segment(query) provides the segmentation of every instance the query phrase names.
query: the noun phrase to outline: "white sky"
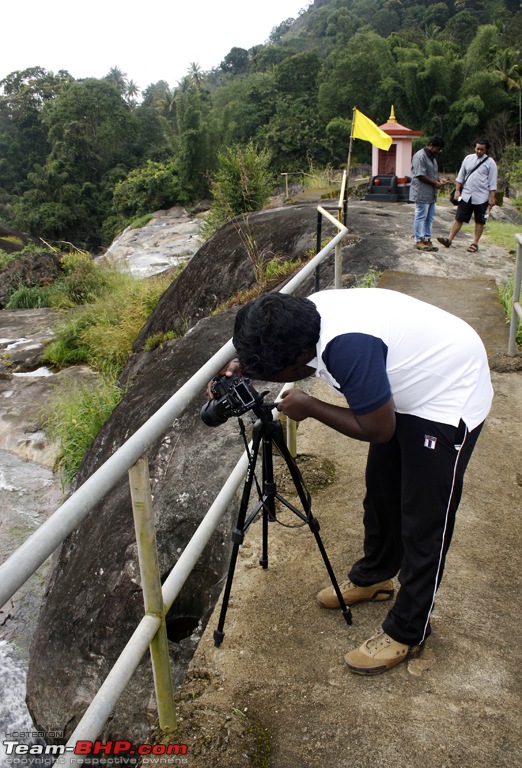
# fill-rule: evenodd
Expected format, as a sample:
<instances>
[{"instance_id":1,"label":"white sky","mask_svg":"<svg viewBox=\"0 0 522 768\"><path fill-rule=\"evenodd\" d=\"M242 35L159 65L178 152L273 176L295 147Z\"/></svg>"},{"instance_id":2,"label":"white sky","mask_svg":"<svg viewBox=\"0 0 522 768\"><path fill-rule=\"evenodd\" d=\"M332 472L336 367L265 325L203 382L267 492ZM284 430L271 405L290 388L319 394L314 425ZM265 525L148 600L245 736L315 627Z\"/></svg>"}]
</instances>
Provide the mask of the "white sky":
<instances>
[{"instance_id":1,"label":"white sky","mask_svg":"<svg viewBox=\"0 0 522 768\"><path fill-rule=\"evenodd\" d=\"M55 73L62 69L67 70L73 78L104 77L112 67L117 67L142 90L152 83L163 79L173 88L183 78L192 62L199 64L203 72L217 67L233 47L248 48L266 42L272 29L288 18L297 18L300 10L310 6L310 0L200 0L193 2L189 0L157 0L138 2L131 0L90 0L86 2L66 0L8 0L3 2L1 11L2 41L0 47L0 80L12 72L36 66Z\"/></svg>"}]
</instances>

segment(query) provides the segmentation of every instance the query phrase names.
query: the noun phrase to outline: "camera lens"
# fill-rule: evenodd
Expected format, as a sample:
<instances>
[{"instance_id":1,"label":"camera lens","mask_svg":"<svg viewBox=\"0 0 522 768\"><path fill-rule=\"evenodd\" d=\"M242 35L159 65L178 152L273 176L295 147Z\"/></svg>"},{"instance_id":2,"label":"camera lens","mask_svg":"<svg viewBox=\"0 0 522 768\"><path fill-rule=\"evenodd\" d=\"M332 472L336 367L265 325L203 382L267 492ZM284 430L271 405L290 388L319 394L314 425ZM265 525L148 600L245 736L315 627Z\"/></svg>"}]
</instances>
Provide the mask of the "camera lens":
<instances>
[{"instance_id":1,"label":"camera lens","mask_svg":"<svg viewBox=\"0 0 522 768\"><path fill-rule=\"evenodd\" d=\"M224 412L223 403L217 400L209 400L202 408L200 412L200 416L205 425L212 427L221 425L228 420L228 414Z\"/></svg>"}]
</instances>

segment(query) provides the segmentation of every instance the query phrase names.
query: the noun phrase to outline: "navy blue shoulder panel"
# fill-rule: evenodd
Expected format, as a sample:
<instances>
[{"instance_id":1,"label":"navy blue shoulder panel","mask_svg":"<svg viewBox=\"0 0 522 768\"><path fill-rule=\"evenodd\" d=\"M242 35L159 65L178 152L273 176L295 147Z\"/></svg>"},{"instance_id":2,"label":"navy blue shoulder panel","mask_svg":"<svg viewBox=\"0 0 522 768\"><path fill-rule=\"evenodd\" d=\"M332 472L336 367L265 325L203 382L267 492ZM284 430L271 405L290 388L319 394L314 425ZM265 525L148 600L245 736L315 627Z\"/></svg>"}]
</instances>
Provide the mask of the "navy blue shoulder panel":
<instances>
[{"instance_id":1,"label":"navy blue shoulder panel","mask_svg":"<svg viewBox=\"0 0 522 768\"><path fill-rule=\"evenodd\" d=\"M386 368L386 363L388 348L382 339L364 333L346 333L333 338L326 346L322 356L328 371L339 384L339 391L345 396L350 407L356 414L363 415L378 409L391 398L391 390Z\"/></svg>"}]
</instances>

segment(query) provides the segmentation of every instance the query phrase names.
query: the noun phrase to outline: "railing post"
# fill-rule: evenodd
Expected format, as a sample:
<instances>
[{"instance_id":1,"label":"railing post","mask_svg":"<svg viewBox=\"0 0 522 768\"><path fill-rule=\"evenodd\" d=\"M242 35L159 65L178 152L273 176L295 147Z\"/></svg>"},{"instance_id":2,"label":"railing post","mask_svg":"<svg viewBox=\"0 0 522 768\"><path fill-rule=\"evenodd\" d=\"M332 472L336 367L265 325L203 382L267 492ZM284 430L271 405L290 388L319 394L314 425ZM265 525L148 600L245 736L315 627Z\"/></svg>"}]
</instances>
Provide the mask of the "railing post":
<instances>
[{"instance_id":1,"label":"railing post","mask_svg":"<svg viewBox=\"0 0 522 768\"><path fill-rule=\"evenodd\" d=\"M522 319L520 305L520 296L522 280L522 235L516 233L517 246L517 250L515 271L513 288L512 309L510 323L508 347L508 355L513 356L517 353L517 346L516 339L519 319Z\"/></svg>"},{"instance_id":2,"label":"railing post","mask_svg":"<svg viewBox=\"0 0 522 768\"><path fill-rule=\"evenodd\" d=\"M322 213L318 210L317 214L316 235L316 255L321 251L322 227ZM315 275L314 282L314 292L318 292L320 289L320 265L317 265L314 275Z\"/></svg>"},{"instance_id":3,"label":"railing post","mask_svg":"<svg viewBox=\"0 0 522 768\"><path fill-rule=\"evenodd\" d=\"M285 178L285 201L289 199L289 191L288 176L288 172L283 172L282 174Z\"/></svg>"},{"instance_id":4,"label":"railing post","mask_svg":"<svg viewBox=\"0 0 522 768\"><path fill-rule=\"evenodd\" d=\"M334 287L338 289L342 288L342 247L341 242L336 244L334 254L335 254L334 269ZM338 219L342 224L342 214L340 206L338 212Z\"/></svg>"},{"instance_id":5,"label":"railing post","mask_svg":"<svg viewBox=\"0 0 522 768\"><path fill-rule=\"evenodd\" d=\"M160 617L161 623L156 634L150 643L150 648L160 728L163 732L168 733L175 731L177 726L176 713L165 619L165 606L163 601L160 572L158 562L153 508L147 457L143 455L129 471L129 479L142 584L145 613Z\"/></svg>"},{"instance_id":6,"label":"railing post","mask_svg":"<svg viewBox=\"0 0 522 768\"><path fill-rule=\"evenodd\" d=\"M334 279L334 285L336 289L342 288L342 248L339 242L335 247L335 256Z\"/></svg>"}]
</instances>

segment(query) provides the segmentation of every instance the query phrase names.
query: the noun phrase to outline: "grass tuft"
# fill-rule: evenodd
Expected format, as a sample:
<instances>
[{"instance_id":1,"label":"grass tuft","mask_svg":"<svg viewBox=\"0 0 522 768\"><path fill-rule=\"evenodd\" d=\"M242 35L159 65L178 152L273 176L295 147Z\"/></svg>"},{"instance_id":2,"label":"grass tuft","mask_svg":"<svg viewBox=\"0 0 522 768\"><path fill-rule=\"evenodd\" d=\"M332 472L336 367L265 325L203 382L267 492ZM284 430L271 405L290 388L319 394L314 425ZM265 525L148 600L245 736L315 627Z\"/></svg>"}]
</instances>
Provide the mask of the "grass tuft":
<instances>
[{"instance_id":1,"label":"grass tuft","mask_svg":"<svg viewBox=\"0 0 522 768\"><path fill-rule=\"evenodd\" d=\"M106 289L93 303L81 306L72 312L57 330L55 340L46 349L43 360L46 364L59 368L82 362L99 371L115 368L121 371L131 352L136 337L155 307L159 299L170 283L170 278L160 275L147 280L140 280L127 273L114 273Z\"/></svg>"},{"instance_id":2,"label":"grass tuft","mask_svg":"<svg viewBox=\"0 0 522 768\"><path fill-rule=\"evenodd\" d=\"M51 441L59 444L60 448L57 456L55 469L59 471L64 487L72 482L88 448L124 394L117 384L115 373L111 376L107 372L93 385L77 385L65 390L61 390L43 415L45 428Z\"/></svg>"},{"instance_id":3,"label":"grass tuft","mask_svg":"<svg viewBox=\"0 0 522 768\"><path fill-rule=\"evenodd\" d=\"M511 319L514 289L514 276L504 284L501 284L498 288L498 295L500 302L504 309L506 316L506 322L509 323ZM518 324L516 338L517 347L522 349L522 322L519 321ZM522 302L522 291L518 301Z\"/></svg>"}]
</instances>

